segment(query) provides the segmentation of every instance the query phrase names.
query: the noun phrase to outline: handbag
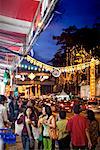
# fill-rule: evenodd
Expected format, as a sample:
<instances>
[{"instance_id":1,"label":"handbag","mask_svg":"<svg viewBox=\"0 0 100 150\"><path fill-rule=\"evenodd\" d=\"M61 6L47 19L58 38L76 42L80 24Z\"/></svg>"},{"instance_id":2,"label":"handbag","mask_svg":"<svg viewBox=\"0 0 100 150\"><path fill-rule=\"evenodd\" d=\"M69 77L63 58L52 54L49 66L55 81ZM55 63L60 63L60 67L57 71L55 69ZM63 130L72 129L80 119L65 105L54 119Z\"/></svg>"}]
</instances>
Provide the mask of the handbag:
<instances>
[{"instance_id":1,"label":"handbag","mask_svg":"<svg viewBox=\"0 0 100 150\"><path fill-rule=\"evenodd\" d=\"M16 119L15 124L15 134L19 136L21 136L24 125L23 123L19 124L17 124L17 120ZM17 119L18 119L19 119L22 114L19 114Z\"/></svg>"},{"instance_id":2,"label":"handbag","mask_svg":"<svg viewBox=\"0 0 100 150\"><path fill-rule=\"evenodd\" d=\"M55 140L59 139L58 138L59 133L57 128L49 128L49 135L51 139Z\"/></svg>"},{"instance_id":3,"label":"handbag","mask_svg":"<svg viewBox=\"0 0 100 150\"><path fill-rule=\"evenodd\" d=\"M33 126L32 127L32 132L35 140L38 140L40 135L40 133L39 128L37 128Z\"/></svg>"},{"instance_id":4,"label":"handbag","mask_svg":"<svg viewBox=\"0 0 100 150\"><path fill-rule=\"evenodd\" d=\"M54 128L49 127L48 133L49 131L49 137L54 140L57 140L58 138L59 133L57 128L56 127ZM50 120L51 121L53 117L54 117L55 121L56 121L55 117L53 116L52 116Z\"/></svg>"}]
</instances>

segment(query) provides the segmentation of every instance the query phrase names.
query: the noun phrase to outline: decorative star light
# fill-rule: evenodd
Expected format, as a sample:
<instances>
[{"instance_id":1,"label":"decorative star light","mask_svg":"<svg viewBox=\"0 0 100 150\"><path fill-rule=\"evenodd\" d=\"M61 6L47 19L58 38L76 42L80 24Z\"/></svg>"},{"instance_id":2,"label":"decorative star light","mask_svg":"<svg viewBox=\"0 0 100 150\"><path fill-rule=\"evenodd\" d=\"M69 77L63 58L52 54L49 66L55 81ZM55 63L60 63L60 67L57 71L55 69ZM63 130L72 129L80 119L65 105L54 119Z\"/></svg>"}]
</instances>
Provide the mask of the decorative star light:
<instances>
[{"instance_id":1,"label":"decorative star light","mask_svg":"<svg viewBox=\"0 0 100 150\"><path fill-rule=\"evenodd\" d=\"M32 72L31 75L30 73L28 77L32 80L36 77Z\"/></svg>"}]
</instances>

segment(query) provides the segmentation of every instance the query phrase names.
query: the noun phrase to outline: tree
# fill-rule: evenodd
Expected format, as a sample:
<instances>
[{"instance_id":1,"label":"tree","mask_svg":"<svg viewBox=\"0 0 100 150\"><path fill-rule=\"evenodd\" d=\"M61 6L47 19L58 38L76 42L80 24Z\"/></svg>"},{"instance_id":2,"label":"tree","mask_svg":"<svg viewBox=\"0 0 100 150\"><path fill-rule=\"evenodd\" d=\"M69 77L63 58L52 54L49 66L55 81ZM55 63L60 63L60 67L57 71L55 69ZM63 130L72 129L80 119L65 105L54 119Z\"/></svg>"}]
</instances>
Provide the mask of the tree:
<instances>
[{"instance_id":1,"label":"tree","mask_svg":"<svg viewBox=\"0 0 100 150\"><path fill-rule=\"evenodd\" d=\"M58 66L59 63L59 66L64 66L68 65L76 64L75 62L72 62L72 64L71 63L70 59L69 58L71 57L71 53L73 50L73 57L76 58L76 54L81 50L85 49L86 52L91 54L91 56L98 58L100 58L100 27L99 29L100 23L97 27L96 25L92 28L85 27L80 29L79 29L75 26L71 26L68 28L64 29L60 36L53 36L53 39L57 41L56 45L60 45L60 47L54 57L51 61L52 61L53 65ZM67 65L66 63L67 61ZM66 60L67 59L69 60Z\"/></svg>"},{"instance_id":2,"label":"tree","mask_svg":"<svg viewBox=\"0 0 100 150\"><path fill-rule=\"evenodd\" d=\"M90 61L91 58L94 57L99 59L100 57L100 24L98 24L98 26L96 25L91 28L86 27L78 29L76 26L70 26L70 27L63 30L60 36L53 36L53 39L57 41L57 43L56 44L60 46L60 47L54 57L51 61L53 65L58 67L65 66L69 66ZM78 71L77 72L70 74L72 73L66 73L68 78L68 80L66 80L65 89L71 91L72 87L75 87L76 92L74 93L78 93L79 83L83 81L81 80L87 80L86 73L84 72L88 72L85 70L80 71L82 72ZM69 78L70 76L72 79L71 81ZM63 73L63 77L64 79L64 75ZM66 76L65 78L67 79ZM63 85L63 82L62 83Z\"/></svg>"},{"instance_id":3,"label":"tree","mask_svg":"<svg viewBox=\"0 0 100 150\"><path fill-rule=\"evenodd\" d=\"M59 67L66 66L65 63L66 65L66 54L60 51L56 51L58 52L54 55L54 58L50 61L48 62L52 62L53 66Z\"/></svg>"}]
</instances>

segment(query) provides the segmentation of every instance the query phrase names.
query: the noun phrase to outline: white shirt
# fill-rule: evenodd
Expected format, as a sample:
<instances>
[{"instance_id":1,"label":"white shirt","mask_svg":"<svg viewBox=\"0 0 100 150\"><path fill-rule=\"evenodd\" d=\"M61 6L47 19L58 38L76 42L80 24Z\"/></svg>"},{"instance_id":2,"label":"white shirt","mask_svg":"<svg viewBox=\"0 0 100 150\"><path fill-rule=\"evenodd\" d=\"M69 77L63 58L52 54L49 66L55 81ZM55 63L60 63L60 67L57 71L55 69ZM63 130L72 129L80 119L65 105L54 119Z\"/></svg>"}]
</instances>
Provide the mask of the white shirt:
<instances>
[{"instance_id":1,"label":"white shirt","mask_svg":"<svg viewBox=\"0 0 100 150\"><path fill-rule=\"evenodd\" d=\"M4 122L6 122L8 120L6 107L1 104L0 105L0 128L4 128Z\"/></svg>"}]
</instances>

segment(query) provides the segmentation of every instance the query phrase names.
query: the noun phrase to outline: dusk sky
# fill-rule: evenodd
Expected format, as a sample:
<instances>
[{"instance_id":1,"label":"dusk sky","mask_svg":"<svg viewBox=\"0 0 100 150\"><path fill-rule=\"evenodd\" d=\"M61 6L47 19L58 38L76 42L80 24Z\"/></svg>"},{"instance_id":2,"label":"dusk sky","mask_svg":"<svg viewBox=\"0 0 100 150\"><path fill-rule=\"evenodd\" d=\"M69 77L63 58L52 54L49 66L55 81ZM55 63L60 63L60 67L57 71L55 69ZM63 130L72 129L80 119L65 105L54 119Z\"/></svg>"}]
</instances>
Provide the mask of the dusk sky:
<instances>
[{"instance_id":1,"label":"dusk sky","mask_svg":"<svg viewBox=\"0 0 100 150\"><path fill-rule=\"evenodd\" d=\"M100 1L98 0L59 0L59 1L56 7L54 12L54 16L51 22L48 27L47 27L45 31L42 32L39 38L36 43L33 47L33 48L35 52L35 58L41 61L47 62L48 61L52 59L58 48L58 46L56 46L56 40L55 42L52 38L53 35L60 35L60 34L64 28L68 27L71 25L76 25L78 28L86 26L90 26L100 21L100 11L99 13L100 5Z\"/></svg>"}]
</instances>

